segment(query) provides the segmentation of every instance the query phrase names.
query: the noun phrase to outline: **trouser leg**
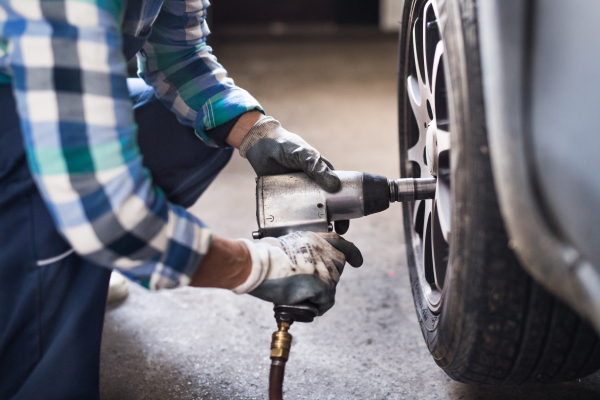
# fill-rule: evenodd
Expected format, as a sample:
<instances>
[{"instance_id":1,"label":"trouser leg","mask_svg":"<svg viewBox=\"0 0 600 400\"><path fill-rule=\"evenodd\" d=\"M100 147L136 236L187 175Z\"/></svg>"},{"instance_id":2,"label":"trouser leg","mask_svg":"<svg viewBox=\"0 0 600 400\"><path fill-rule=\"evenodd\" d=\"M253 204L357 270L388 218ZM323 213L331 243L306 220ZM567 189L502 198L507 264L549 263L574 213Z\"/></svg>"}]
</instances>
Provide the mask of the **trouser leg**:
<instances>
[{"instance_id":1,"label":"trouser leg","mask_svg":"<svg viewBox=\"0 0 600 400\"><path fill-rule=\"evenodd\" d=\"M10 86L0 86L0 345L0 399L93 399L99 397L99 356L107 288L110 271L84 261L71 251L70 247L58 233L30 175L26 162L19 125Z\"/></svg>"}]
</instances>

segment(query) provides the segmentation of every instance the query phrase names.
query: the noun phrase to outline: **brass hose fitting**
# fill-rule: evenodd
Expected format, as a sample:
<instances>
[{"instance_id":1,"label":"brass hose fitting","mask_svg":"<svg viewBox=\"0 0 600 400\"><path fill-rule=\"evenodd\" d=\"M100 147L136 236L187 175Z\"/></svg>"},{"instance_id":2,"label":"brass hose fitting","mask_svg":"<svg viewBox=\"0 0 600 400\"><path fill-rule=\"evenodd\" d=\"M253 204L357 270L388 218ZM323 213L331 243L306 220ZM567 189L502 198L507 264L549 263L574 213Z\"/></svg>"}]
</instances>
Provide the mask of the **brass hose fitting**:
<instances>
[{"instance_id":1,"label":"brass hose fitting","mask_svg":"<svg viewBox=\"0 0 600 400\"><path fill-rule=\"evenodd\" d=\"M280 358L287 362L291 348L292 336L288 331L291 324L283 321L278 321L278 330L272 334L271 351L270 359Z\"/></svg>"},{"instance_id":2,"label":"brass hose fitting","mask_svg":"<svg viewBox=\"0 0 600 400\"><path fill-rule=\"evenodd\" d=\"M277 305L274 307L275 315L275 319L277 322L278 330L272 334L271 351L271 365L269 377L269 400L282 400L282 390L285 368L286 363L289 357L292 340L292 336L288 331L293 322L311 322L318 313L318 309L309 302L301 304L288 306Z\"/></svg>"},{"instance_id":3,"label":"brass hose fitting","mask_svg":"<svg viewBox=\"0 0 600 400\"><path fill-rule=\"evenodd\" d=\"M269 400L283 400L282 395L282 388L284 376L285 366L288 359L291 347L292 336L288 331L294 319L290 319L287 321L277 320L278 330L272 334L271 351L270 360L271 358L271 365L269 379Z\"/></svg>"}]
</instances>

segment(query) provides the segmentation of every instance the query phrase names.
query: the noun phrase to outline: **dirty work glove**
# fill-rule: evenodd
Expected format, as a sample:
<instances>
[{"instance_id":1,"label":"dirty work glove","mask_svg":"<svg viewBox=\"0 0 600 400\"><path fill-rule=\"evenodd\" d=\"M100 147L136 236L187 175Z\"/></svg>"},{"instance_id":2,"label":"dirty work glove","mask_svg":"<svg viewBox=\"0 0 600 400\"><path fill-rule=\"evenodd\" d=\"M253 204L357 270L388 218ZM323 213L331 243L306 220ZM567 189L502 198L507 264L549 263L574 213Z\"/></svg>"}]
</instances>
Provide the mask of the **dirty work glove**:
<instances>
[{"instance_id":1,"label":"dirty work glove","mask_svg":"<svg viewBox=\"0 0 600 400\"><path fill-rule=\"evenodd\" d=\"M319 152L300 137L284 129L278 121L271 117L263 117L253 126L243 139L239 149L240 155L248 160L258 176L264 176L284 174L294 172L304 172L313 179L325 190L332 193L340 189L341 183L338 177L332 172L334 168L328 160L321 156ZM335 221L335 231L340 234L345 234L349 227L349 220Z\"/></svg>"},{"instance_id":2,"label":"dirty work glove","mask_svg":"<svg viewBox=\"0 0 600 400\"><path fill-rule=\"evenodd\" d=\"M332 172L333 168L330 162L320 155L318 151L307 143L299 136L284 129L278 121L271 117L262 117L250 130L243 139L239 147L240 155L248 160L258 176L278 175L295 172L304 172L318 183L321 187L329 192L335 192L340 189L341 183L338 177Z\"/></svg>"},{"instance_id":3,"label":"dirty work glove","mask_svg":"<svg viewBox=\"0 0 600 400\"><path fill-rule=\"evenodd\" d=\"M252 260L252 269L250 275L244 283L232 290L238 294L247 293L278 305L292 305L308 300L316 305L320 316L333 306L336 287L346 261L354 267L359 267L363 261L362 256L358 248L335 233L320 233L299 231L277 238L268 237L256 242L244 239L238 239L248 247Z\"/></svg>"}]
</instances>

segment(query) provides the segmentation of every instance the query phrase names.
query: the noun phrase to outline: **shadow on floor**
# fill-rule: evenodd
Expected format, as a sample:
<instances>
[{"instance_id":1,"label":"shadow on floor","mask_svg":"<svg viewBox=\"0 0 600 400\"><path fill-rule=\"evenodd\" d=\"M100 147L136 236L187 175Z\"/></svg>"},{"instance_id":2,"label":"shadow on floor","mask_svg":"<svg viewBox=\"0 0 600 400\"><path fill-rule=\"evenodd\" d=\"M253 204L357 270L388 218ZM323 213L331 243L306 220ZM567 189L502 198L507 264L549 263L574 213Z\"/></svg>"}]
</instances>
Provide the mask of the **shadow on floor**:
<instances>
[{"instance_id":1,"label":"shadow on floor","mask_svg":"<svg viewBox=\"0 0 600 400\"><path fill-rule=\"evenodd\" d=\"M550 400L596 400L600 399L600 388L598 382L598 372L588 377L574 382L546 385L534 385L511 387L479 386L468 385L456 382L451 382L447 385L446 390L449 399L456 400Z\"/></svg>"}]
</instances>

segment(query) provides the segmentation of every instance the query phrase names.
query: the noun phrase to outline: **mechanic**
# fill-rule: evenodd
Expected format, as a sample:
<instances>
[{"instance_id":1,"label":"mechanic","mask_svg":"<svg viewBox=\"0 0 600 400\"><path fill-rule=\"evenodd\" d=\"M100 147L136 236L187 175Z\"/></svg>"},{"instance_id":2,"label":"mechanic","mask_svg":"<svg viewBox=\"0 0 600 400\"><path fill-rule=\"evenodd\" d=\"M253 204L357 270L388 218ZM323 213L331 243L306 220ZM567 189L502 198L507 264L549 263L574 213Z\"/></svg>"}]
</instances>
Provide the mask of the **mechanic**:
<instances>
[{"instance_id":1,"label":"mechanic","mask_svg":"<svg viewBox=\"0 0 600 400\"><path fill-rule=\"evenodd\" d=\"M283 129L277 120L266 116L258 102L232 81L204 41L209 32L205 20L209 0L54 0L1 0L0 5L0 399L38 399L99 398L99 355L109 275L114 267L151 290L186 286L226 288L279 304L293 304L307 300L317 305L321 315L334 304L335 288L346 261L356 267L363 262L358 248L335 233L298 232L276 239L271 237L255 242L243 239L232 240L212 235L203 223L184 209L194 203L229 160L235 147L260 176L303 170L327 191L338 191L340 183L330 163L300 137ZM126 61L137 54L140 79L127 79Z\"/></svg>"}]
</instances>

